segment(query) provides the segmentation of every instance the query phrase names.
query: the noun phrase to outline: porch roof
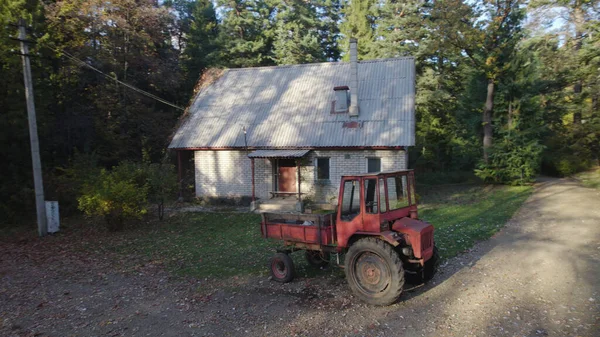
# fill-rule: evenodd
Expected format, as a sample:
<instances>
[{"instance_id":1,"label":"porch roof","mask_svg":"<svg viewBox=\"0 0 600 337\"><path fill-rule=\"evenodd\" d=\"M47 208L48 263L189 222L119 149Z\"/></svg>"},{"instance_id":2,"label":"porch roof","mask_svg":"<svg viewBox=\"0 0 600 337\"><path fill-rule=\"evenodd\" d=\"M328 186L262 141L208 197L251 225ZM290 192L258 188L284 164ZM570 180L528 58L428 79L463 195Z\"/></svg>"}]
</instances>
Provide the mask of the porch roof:
<instances>
[{"instance_id":1,"label":"porch roof","mask_svg":"<svg viewBox=\"0 0 600 337\"><path fill-rule=\"evenodd\" d=\"M300 158L306 155L310 150L306 149L294 150L257 150L252 152L247 156L250 158Z\"/></svg>"}]
</instances>

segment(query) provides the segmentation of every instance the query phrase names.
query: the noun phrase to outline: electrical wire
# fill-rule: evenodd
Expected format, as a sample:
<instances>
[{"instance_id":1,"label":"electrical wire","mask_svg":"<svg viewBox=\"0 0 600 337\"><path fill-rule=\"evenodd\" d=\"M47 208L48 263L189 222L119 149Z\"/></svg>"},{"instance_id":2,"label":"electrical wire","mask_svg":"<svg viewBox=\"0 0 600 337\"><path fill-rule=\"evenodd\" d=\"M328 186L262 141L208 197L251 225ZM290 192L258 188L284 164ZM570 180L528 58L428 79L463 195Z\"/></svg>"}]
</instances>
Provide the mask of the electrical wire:
<instances>
[{"instance_id":1,"label":"electrical wire","mask_svg":"<svg viewBox=\"0 0 600 337\"><path fill-rule=\"evenodd\" d=\"M155 95L133 86L129 84L119 80L115 77L107 74L96 68L84 61L79 59L65 51L56 49L47 45L43 45L46 47L56 52L65 56L69 59L75 62L85 66L109 79L111 79L120 84L128 88L148 97L167 105L180 110L185 111L185 109L172 103L165 100Z\"/></svg>"}]
</instances>

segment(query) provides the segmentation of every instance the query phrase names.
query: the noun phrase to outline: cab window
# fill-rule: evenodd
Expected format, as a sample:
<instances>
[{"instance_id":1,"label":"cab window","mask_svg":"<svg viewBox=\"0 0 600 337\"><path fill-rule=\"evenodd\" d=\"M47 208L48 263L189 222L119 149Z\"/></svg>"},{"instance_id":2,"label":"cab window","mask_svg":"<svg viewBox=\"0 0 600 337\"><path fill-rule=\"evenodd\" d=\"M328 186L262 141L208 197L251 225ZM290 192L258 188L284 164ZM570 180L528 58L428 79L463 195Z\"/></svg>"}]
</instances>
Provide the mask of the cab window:
<instances>
[{"instance_id":1,"label":"cab window","mask_svg":"<svg viewBox=\"0 0 600 337\"><path fill-rule=\"evenodd\" d=\"M400 175L402 176L388 177L387 180L387 192L389 205L389 209L393 210L409 206L408 197L408 192L407 175Z\"/></svg>"},{"instance_id":2,"label":"cab window","mask_svg":"<svg viewBox=\"0 0 600 337\"><path fill-rule=\"evenodd\" d=\"M383 179L379 179L379 193L380 203L379 205L381 213L385 213L387 210L386 195L385 191L384 180Z\"/></svg>"},{"instance_id":3,"label":"cab window","mask_svg":"<svg viewBox=\"0 0 600 337\"><path fill-rule=\"evenodd\" d=\"M348 180L344 182L344 188L343 192L340 216L342 221L350 221L356 217L360 212L360 185L357 180Z\"/></svg>"},{"instance_id":4,"label":"cab window","mask_svg":"<svg viewBox=\"0 0 600 337\"><path fill-rule=\"evenodd\" d=\"M377 179L364 179L364 191L365 209L366 213L373 214L378 213L377 190Z\"/></svg>"}]
</instances>

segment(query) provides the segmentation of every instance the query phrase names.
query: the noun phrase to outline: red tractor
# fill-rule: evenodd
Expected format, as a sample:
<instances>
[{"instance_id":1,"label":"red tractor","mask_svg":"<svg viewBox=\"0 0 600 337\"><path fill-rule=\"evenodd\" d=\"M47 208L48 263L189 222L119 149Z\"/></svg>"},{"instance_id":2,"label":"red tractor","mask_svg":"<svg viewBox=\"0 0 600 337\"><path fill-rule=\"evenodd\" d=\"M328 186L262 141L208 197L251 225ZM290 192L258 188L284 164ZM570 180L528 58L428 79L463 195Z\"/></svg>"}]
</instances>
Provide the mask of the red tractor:
<instances>
[{"instance_id":1,"label":"red tractor","mask_svg":"<svg viewBox=\"0 0 600 337\"><path fill-rule=\"evenodd\" d=\"M397 301L402 292L405 279L405 273L413 275L424 281L432 278L436 270L438 258L433 235L434 229L432 225L418 219L417 206L415 195L414 172L410 170L348 176L341 177L337 211L327 214L287 214L263 213L261 227L262 237L282 240L285 248L280 250L270 261L270 270L273 279L280 282L290 282L294 276L294 268L290 253L299 250L305 250L308 263L317 266L327 265L333 255L339 265L342 254L347 281L355 295L367 303L378 305L387 305Z\"/></svg>"}]
</instances>

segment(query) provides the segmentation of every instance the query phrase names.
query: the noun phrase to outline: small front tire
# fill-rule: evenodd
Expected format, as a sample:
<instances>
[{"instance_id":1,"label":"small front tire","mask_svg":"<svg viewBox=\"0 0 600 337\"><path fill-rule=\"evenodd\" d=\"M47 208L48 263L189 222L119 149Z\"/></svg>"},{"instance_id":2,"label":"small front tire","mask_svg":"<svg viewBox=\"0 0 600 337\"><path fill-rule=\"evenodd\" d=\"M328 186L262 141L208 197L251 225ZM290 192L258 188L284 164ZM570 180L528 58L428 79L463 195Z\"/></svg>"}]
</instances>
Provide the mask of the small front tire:
<instances>
[{"instance_id":1,"label":"small front tire","mask_svg":"<svg viewBox=\"0 0 600 337\"><path fill-rule=\"evenodd\" d=\"M295 274L293 261L289 255L284 253L277 253L271 258L270 262L269 267L273 280L278 282L285 283L289 282L293 280Z\"/></svg>"}]
</instances>

